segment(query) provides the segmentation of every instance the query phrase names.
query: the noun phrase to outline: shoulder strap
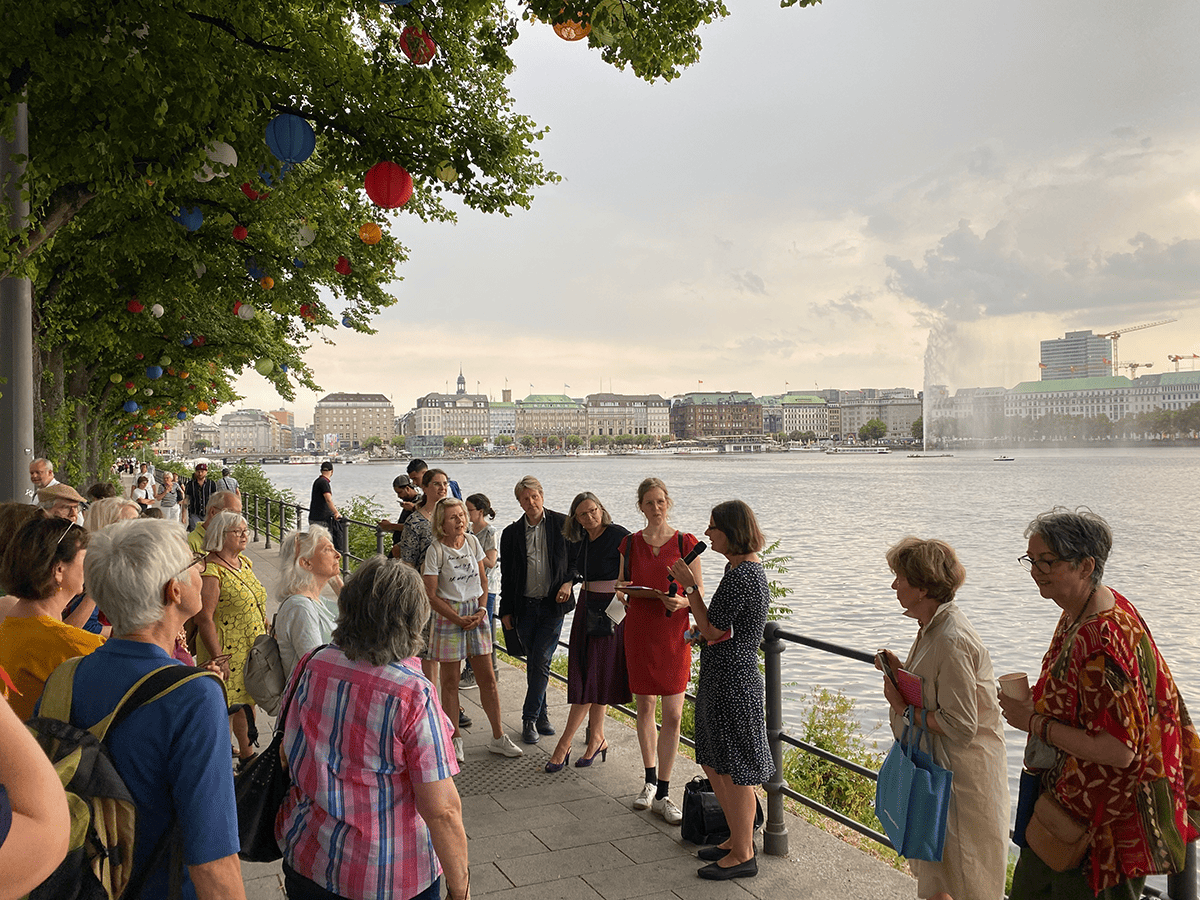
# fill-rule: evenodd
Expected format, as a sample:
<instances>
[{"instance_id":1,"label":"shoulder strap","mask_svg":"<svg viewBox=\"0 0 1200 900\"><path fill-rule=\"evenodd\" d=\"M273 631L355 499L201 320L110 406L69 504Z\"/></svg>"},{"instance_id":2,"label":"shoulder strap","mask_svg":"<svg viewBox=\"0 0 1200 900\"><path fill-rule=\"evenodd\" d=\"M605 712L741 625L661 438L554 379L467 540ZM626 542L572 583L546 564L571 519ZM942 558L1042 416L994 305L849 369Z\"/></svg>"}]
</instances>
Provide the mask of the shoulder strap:
<instances>
[{"instance_id":1,"label":"shoulder strap","mask_svg":"<svg viewBox=\"0 0 1200 900\"><path fill-rule=\"evenodd\" d=\"M182 685L197 678L210 677L214 678L224 686L216 674L206 670L180 665L165 665L153 671L137 681L126 693L119 702L113 712L89 729L100 742L104 740L108 731L119 724L133 712L141 706L159 699Z\"/></svg>"},{"instance_id":2,"label":"shoulder strap","mask_svg":"<svg viewBox=\"0 0 1200 900\"><path fill-rule=\"evenodd\" d=\"M682 558L686 555L684 551L684 547L682 537L682 532L677 530L676 532L678 548L680 558Z\"/></svg>"},{"instance_id":3,"label":"shoulder strap","mask_svg":"<svg viewBox=\"0 0 1200 900\"><path fill-rule=\"evenodd\" d=\"M76 657L66 661L53 671L45 684L39 707L39 716L69 722L73 695L73 683L76 670L83 657Z\"/></svg>"}]
</instances>

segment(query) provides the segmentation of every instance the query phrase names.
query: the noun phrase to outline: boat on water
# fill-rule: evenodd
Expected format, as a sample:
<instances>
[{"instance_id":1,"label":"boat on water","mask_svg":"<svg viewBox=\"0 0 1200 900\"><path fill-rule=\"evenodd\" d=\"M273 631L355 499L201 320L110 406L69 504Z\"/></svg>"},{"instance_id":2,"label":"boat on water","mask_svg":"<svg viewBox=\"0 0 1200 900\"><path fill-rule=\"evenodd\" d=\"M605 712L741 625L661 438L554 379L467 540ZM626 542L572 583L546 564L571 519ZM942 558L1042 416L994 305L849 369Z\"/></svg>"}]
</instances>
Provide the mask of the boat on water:
<instances>
[{"instance_id":1,"label":"boat on water","mask_svg":"<svg viewBox=\"0 0 1200 900\"><path fill-rule=\"evenodd\" d=\"M600 457L609 455L607 450L599 449L579 449L581 450L568 451L566 455L570 457Z\"/></svg>"},{"instance_id":2,"label":"boat on water","mask_svg":"<svg viewBox=\"0 0 1200 900\"><path fill-rule=\"evenodd\" d=\"M697 447L695 448L682 448L671 451L674 455L683 456L716 455L720 452L717 448L709 447Z\"/></svg>"},{"instance_id":3,"label":"boat on water","mask_svg":"<svg viewBox=\"0 0 1200 900\"><path fill-rule=\"evenodd\" d=\"M890 448L882 447L833 447L824 451L828 455L839 455L843 454L864 455L886 455L892 452Z\"/></svg>"},{"instance_id":4,"label":"boat on water","mask_svg":"<svg viewBox=\"0 0 1200 900\"><path fill-rule=\"evenodd\" d=\"M910 453L907 458L951 458L955 455L951 453L940 453L936 454L930 453Z\"/></svg>"},{"instance_id":5,"label":"boat on water","mask_svg":"<svg viewBox=\"0 0 1200 900\"><path fill-rule=\"evenodd\" d=\"M293 455L288 458L288 464L293 465L302 465L313 464L317 462L317 458L307 455Z\"/></svg>"},{"instance_id":6,"label":"boat on water","mask_svg":"<svg viewBox=\"0 0 1200 900\"><path fill-rule=\"evenodd\" d=\"M1007 462L1014 461L1016 457L1005 455L994 457L993 461L1002 462Z\"/></svg>"}]
</instances>

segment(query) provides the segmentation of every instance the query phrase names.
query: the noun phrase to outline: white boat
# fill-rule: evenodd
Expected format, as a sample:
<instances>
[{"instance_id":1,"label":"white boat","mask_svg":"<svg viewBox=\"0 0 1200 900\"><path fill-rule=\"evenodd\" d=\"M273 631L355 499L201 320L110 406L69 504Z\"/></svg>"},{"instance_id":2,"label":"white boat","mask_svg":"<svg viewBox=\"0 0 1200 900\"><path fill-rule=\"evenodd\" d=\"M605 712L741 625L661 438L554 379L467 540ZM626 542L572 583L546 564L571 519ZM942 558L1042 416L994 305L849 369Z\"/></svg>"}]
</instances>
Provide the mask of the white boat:
<instances>
[{"instance_id":1,"label":"white boat","mask_svg":"<svg viewBox=\"0 0 1200 900\"><path fill-rule=\"evenodd\" d=\"M304 465L311 464L316 462L316 458L311 456L299 455L294 455L289 457L288 464L293 465Z\"/></svg>"},{"instance_id":2,"label":"white boat","mask_svg":"<svg viewBox=\"0 0 1200 900\"><path fill-rule=\"evenodd\" d=\"M994 457L993 461L1004 462L1014 461L1015 457L1004 455Z\"/></svg>"},{"instance_id":3,"label":"white boat","mask_svg":"<svg viewBox=\"0 0 1200 900\"><path fill-rule=\"evenodd\" d=\"M717 448L705 447L700 447L696 448L685 448L672 451L676 455L686 456L701 455L714 455L720 452Z\"/></svg>"},{"instance_id":4,"label":"white boat","mask_svg":"<svg viewBox=\"0 0 1200 900\"><path fill-rule=\"evenodd\" d=\"M882 447L836 447L825 450L826 455L854 454L859 455L886 455L892 452L890 448Z\"/></svg>"}]
</instances>

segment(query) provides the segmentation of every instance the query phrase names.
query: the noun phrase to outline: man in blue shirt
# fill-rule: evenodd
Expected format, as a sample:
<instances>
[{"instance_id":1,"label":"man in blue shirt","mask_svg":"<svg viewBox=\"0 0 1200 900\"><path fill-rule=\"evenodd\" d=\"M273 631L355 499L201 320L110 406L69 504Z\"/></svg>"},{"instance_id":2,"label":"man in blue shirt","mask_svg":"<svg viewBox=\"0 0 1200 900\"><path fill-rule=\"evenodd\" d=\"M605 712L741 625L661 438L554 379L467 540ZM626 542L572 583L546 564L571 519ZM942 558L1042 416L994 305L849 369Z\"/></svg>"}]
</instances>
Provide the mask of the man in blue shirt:
<instances>
[{"instance_id":1,"label":"man in blue shirt","mask_svg":"<svg viewBox=\"0 0 1200 900\"><path fill-rule=\"evenodd\" d=\"M239 846L225 693L216 678L202 677L182 684L163 697L141 706L109 733L107 742L115 767L133 796L137 810L134 873L142 871L161 836L177 821L186 866L183 896L188 900L245 899L238 854ZM113 638L79 663L73 687L71 724L87 729L111 713L121 698L142 677L164 665L180 664L172 657L175 640L185 622L199 611L203 553L197 556L188 549L182 525L158 520L132 520L119 523L92 536L85 561L85 580L93 597L113 625ZM158 861L139 895L146 900L168 896L169 852Z\"/></svg>"}]
</instances>

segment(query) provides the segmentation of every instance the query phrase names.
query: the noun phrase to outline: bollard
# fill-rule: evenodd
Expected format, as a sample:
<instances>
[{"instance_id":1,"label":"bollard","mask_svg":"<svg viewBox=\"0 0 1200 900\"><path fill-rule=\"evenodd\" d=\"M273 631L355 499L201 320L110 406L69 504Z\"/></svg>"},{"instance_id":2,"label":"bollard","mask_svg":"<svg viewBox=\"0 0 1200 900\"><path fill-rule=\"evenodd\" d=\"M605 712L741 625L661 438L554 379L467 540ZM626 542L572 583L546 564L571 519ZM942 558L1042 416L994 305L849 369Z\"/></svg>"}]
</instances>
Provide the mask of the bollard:
<instances>
[{"instance_id":1,"label":"bollard","mask_svg":"<svg viewBox=\"0 0 1200 900\"><path fill-rule=\"evenodd\" d=\"M788 832L784 819L783 789L785 785L783 770L783 747L781 736L783 732L781 656L785 643L775 635L779 624L768 620L765 627L762 648L765 657L766 707L766 728L775 770L772 780L763 785L767 795L767 813L763 833L763 849L767 855L788 856Z\"/></svg>"}]
</instances>

